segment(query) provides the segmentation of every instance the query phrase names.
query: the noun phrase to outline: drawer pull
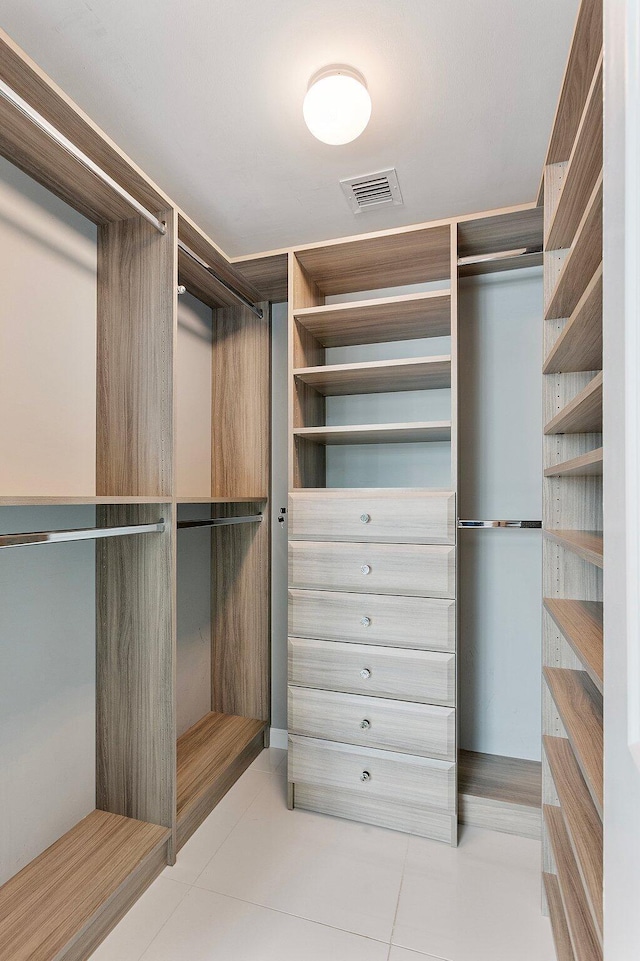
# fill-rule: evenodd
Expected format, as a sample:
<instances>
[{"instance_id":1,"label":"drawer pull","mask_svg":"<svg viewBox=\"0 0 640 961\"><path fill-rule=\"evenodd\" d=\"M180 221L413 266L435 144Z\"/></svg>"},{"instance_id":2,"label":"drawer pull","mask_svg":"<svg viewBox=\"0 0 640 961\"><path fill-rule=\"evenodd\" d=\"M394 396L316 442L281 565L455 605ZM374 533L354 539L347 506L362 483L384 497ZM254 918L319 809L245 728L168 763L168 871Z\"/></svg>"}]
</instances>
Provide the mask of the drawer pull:
<instances>
[{"instance_id":1,"label":"drawer pull","mask_svg":"<svg viewBox=\"0 0 640 961\"><path fill-rule=\"evenodd\" d=\"M371 721L365 718L360 723L360 727L363 729L369 729L371 726Z\"/></svg>"},{"instance_id":2,"label":"drawer pull","mask_svg":"<svg viewBox=\"0 0 640 961\"><path fill-rule=\"evenodd\" d=\"M371 676L371 670L367 668L363 668L360 672L360 677L363 679L369 679Z\"/></svg>"},{"instance_id":3,"label":"drawer pull","mask_svg":"<svg viewBox=\"0 0 640 961\"><path fill-rule=\"evenodd\" d=\"M370 627L372 622L371 618L367 616L363 616L360 621L361 625L365 627Z\"/></svg>"},{"instance_id":4,"label":"drawer pull","mask_svg":"<svg viewBox=\"0 0 640 961\"><path fill-rule=\"evenodd\" d=\"M360 776L361 781L365 782L370 780L371 776L370 772L364 770Z\"/></svg>"},{"instance_id":5,"label":"drawer pull","mask_svg":"<svg viewBox=\"0 0 640 961\"><path fill-rule=\"evenodd\" d=\"M363 524L366 524L370 522L371 518L369 514L367 513L362 513L364 514L360 515L360 519Z\"/></svg>"},{"instance_id":6,"label":"drawer pull","mask_svg":"<svg viewBox=\"0 0 640 961\"><path fill-rule=\"evenodd\" d=\"M360 569L362 574L364 575L368 575L371 571L371 566L367 564L363 564Z\"/></svg>"}]
</instances>

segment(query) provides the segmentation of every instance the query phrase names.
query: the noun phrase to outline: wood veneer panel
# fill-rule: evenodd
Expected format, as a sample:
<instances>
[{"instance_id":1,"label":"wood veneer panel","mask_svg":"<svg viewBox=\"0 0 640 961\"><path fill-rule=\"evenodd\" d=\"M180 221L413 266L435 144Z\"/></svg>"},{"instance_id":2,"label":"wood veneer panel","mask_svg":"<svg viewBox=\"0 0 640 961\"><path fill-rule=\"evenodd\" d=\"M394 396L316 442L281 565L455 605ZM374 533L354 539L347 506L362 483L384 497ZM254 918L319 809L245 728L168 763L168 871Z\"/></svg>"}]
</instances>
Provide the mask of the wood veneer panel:
<instances>
[{"instance_id":1,"label":"wood veneer panel","mask_svg":"<svg viewBox=\"0 0 640 961\"><path fill-rule=\"evenodd\" d=\"M543 877L544 886L548 904L556 953L558 961L575 961L575 957L566 920L557 876L544 872Z\"/></svg>"},{"instance_id":2,"label":"wood veneer panel","mask_svg":"<svg viewBox=\"0 0 640 961\"><path fill-rule=\"evenodd\" d=\"M562 332L549 352L543 368L543 374L573 371L586 371L597 370L602 367L602 265L601 262Z\"/></svg>"},{"instance_id":3,"label":"wood veneer panel","mask_svg":"<svg viewBox=\"0 0 640 961\"><path fill-rule=\"evenodd\" d=\"M603 827L579 768L568 739L545 736L542 740L560 802L561 809L567 831L599 938L602 943L603 919Z\"/></svg>"},{"instance_id":4,"label":"wood veneer panel","mask_svg":"<svg viewBox=\"0 0 640 961\"><path fill-rule=\"evenodd\" d=\"M581 881L560 808L545 804L543 811L558 872L559 887L570 936L575 957L581 961L602 961L602 950Z\"/></svg>"},{"instance_id":5,"label":"wood veneer panel","mask_svg":"<svg viewBox=\"0 0 640 961\"><path fill-rule=\"evenodd\" d=\"M289 484L289 490L300 487L324 487L326 482L326 453L324 447L296 438L292 432L293 428L326 423L325 398L306 384L296 382L293 377L293 369L324 364L325 358L324 348L311 331L296 319L294 308L315 308L323 303L323 295L292 252L289 257L288 323L289 327L288 372Z\"/></svg>"},{"instance_id":6,"label":"wood veneer panel","mask_svg":"<svg viewBox=\"0 0 640 961\"><path fill-rule=\"evenodd\" d=\"M511 804L541 808L541 766L540 762L464 750L460 750L458 762L459 793L499 800Z\"/></svg>"},{"instance_id":7,"label":"wood veneer panel","mask_svg":"<svg viewBox=\"0 0 640 961\"><path fill-rule=\"evenodd\" d=\"M588 531L554 530L544 529L544 537L566 548L599 568L603 568L603 533L598 531Z\"/></svg>"},{"instance_id":8,"label":"wood veneer panel","mask_svg":"<svg viewBox=\"0 0 640 961\"><path fill-rule=\"evenodd\" d=\"M168 209L161 214L168 226L164 237L145 221L139 218L101 226L98 235L97 439L96 495L144 495L170 498L172 494L173 400L173 366L172 361L177 303L177 278L174 210Z\"/></svg>"},{"instance_id":9,"label":"wood veneer panel","mask_svg":"<svg viewBox=\"0 0 640 961\"><path fill-rule=\"evenodd\" d=\"M532 204L530 207L495 215L460 221L457 226L458 234L458 257L479 256L523 248L541 249L543 238L543 209Z\"/></svg>"},{"instance_id":10,"label":"wood veneer panel","mask_svg":"<svg viewBox=\"0 0 640 961\"><path fill-rule=\"evenodd\" d=\"M579 456L575 457L551 467L546 468L544 472L544 477L601 476L603 472L603 447L598 449Z\"/></svg>"},{"instance_id":11,"label":"wood veneer panel","mask_svg":"<svg viewBox=\"0 0 640 961\"><path fill-rule=\"evenodd\" d=\"M179 210L178 219L178 238L212 268L220 278L253 303L257 304L266 298L260 289L248 280L237 266L231 263L218 246L183 212ZM210 290L213 297L220 301L212 306L236 306L237 302L221 289L211 274L200 267L186 255L182 255L179 262L180 272L185 271L185 276L194 276L201 279L205 291Z\"/></svg>"},{"instance_id":12,"label":"wood veneer panel","mask_svg":"<svg viewBox=\"0 0 640 961\"><path fill-rule=\"evenodd\" d=\"M333 396L385 392L421 390L447 388L451 386L451 356L433 357L351 364L329 365L323 367L301 368L293 371L296 379L303 382L325 396Z\"/></svg>"},{"instance_id":13,"label":"wood veneer panel","mask_svg":"<svg viewBox=\"0 0 640 961\"><path fill-rule=\"evenodd\" d=\"M544 428L545 435L572 433L598 433L602 431L603 375L600 371Z\"/></svg>"},{"instance_id":14,"label":"wood veneer panel","mask_svg":"<svg viewBox=\"0 0 640 961\"><path fill-rule=\"evenodd\" d=\"M543 672L574 751L575 756L599 815L602 817L603 803L603 733L602 696L584 671L545 667Z\"/></svg>"},{"instance_id":15,"label":"wood veneer panel","mask_svg":"<svg viewBox=\"0 0 640 961\"><path fill-rule=\"evenodd\" d=\"M262 292L264 298L272 302L283 302L288 300L288 252L283 252L262 256L243 258L232 258L232 262L237 270L252 284Z\"/></svg>"},{"instance_id":16,"label":"wood veneer panel","mask_svg":"<svg viewBox=\"0 0 640 961\"><path fill-rule=\"evenodd\" d=\"M333 427L298 428L293 432L296 437L310 441L316 444L339 445L393 443L416 443L449 441L451 437L451 423L442 421L405 424L393 424Z\"/></svg>"},{"instance_id":17,"label":"wood veneer panel","mask_svg":"<svg viewBox=\"0 0 640 961\"><path fill-rule=\"evenodd\" d=\"M81 505L130 504L157 503L158 498L149 496L143 497L137 496L133 497L93 496L50 496L46 495L38 496L33 495L29 496L0 496L0 506L28 506Z\"/></svg>"},{"instance_id":18,"label":"wood veneer panel","mask_svg":"<svg viewBox=\"0 0 640 961\"><path fill-rule=\"evenodd\" d=\"M544 598L544 606L583 664L585 670L600 692L603 693L603 602L588 601L554 598Z\"/></svg>"},{"instance_id":19,"label":"wood veneer panel","mask_svg":"<svg viewBox=\"0 0 640 961\"><path fill-rule=\"evenodd\" d=\"M164 848L171 832L165 828L101 811L93 811L3 886L0 890L0 961L47 961L87 958L99 941L125 910L132 891L140 887L140 873L151 859L156 875L164 864ZM102 929L96 939L96 929Z\"/></svg>"},{"instance_id":20,"label":"wood veneer panel","mask_svg":"<svg viewBox=\"0 0 640 961\"><path fill-rule=\"evenodd\" d=\"M602 209L603 187L602 174L600 174L590 198L575 236L574 242L565 259L544 315L547 320L569 317L576 308L588 285L602 259Z\"/></svg>"},{"instance_id":21,"label":"wood veneer panel","mask_svg":"<svg viewBox=\"0 0 640 961\"><path fill-rule=\"evenodd\" d=\"M479 276L498 272L502 273L506 271L543 265L543 251L537 251L522 254L500 257L493 257L460 264L458 266L459 277L466 277Z\"/></svg>"}]
</instances>

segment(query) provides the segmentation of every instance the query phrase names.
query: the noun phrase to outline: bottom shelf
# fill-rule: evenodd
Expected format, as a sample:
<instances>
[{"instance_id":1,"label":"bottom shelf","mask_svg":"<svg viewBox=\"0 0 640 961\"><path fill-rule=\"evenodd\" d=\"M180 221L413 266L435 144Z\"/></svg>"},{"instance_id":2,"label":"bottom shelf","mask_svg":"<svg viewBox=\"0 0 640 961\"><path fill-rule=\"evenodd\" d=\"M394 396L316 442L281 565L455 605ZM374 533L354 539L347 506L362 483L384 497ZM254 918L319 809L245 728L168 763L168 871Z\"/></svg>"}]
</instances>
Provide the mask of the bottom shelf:
<instances>
[{"instance_id":1,"label":"bottom shelf","mask_svg":"<svg viewBox=\"0 0 640 961\"><path fill-rule=\"evenodd\" d=\"M210 712L181 736L177 743L177 849L183 845L263 748L266 722L249 718Z\"/></svg>"},{"instance_id":2,"label":"bottom shelf","mask_svg":"<svg viewBox=\"0 0 640 961\"><path fill-rule=\"evenodd\" d=\"M65 958L67 945L74 958L88 956L153 879L160 873L166 862L164 847L172 832L167 828L96 810L91 813L0 888L0 961L51 961Z\"/></svg>"},{"instance_id":3,"label":"bottom shelf","mask_svg":"<svg viewBox=\"0 0 640 961\"><path fill-rule=\"evenodd\" d=\"M548 904L555 948L558 961L575 961L574 955L568 928L564 914L564 910L558 881L555 875L545 873L543 876L544 886Z\"/></svg>"},{"instance_id":4,"label":"bottom shelf","mask_svg":"<svg viewBox=\"0 0 640 961\"><path fill-rule=\"evenodd\" d=\"M538 839L541 835L541 762L461 750L458 757L459 818L463 823Z\"/></svg>"}]
</instances>

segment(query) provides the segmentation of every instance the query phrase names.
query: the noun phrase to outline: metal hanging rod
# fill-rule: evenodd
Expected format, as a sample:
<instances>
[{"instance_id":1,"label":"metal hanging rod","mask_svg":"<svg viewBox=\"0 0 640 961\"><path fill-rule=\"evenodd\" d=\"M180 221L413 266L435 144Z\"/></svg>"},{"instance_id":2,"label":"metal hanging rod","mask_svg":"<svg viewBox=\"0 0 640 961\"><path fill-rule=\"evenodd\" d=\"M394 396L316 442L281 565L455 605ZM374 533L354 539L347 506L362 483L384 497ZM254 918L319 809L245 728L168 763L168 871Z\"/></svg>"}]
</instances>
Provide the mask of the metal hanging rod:
<instances>
[{"instance_id":1,"label":"metal hanging rod","mask_svg":"<svg viewBox=\"0 0 640 961\"><path fill-rule=\"evenodd\" d=\"M457 527L463 529L477 529L500 528L541 529L542 525L542 521L534 520L459 520Z\"/></svg>"},{"instance_id":2,"label":"metal hanging rod","mask_svg":"<svg viewBox=\"0 0 640 961\"><path fill-rule=\"evenodd\" d=\"M178 521L177 526L178 530L187 529L226 526L249 523L261 523L263 519L263 514L251 515L223 518L212 518L204 520L184 521Z\"/></svg>"},{"instance_id":3,"label":"metal hanging rod","mask_svg":"<svg viewBox=\"0 0 640 961\"><path fill-rule=\"evenodd\" d=\"M49 543L57 543L99 539L124 536L136 534L161 533L167 529L163 518L156 523L100 528L94 528L8 534L0 535L0 549Z\"/></svg>"},{"instance_id":4,"label":"metal hanging rod","mask_svg":"<svg viewBox=\"0 0 640 961\"><path fill-rule=\"evenodd\" d=\"M179 249L192 259L211 274L221 286L237 300L253 312L261 320L264 316L264 312L236 289L221 278L211 266L209 265L190 248L185 243L179 239L178 244Z\"/></svg>"},{"instance_id":5,"label":"metal hanging rod","mask_svg":"<svg viewBox=\"0 0 640 961\"><path fill-rule=\"evenodd\" d=\"M112 178L74 144L50 123L8 85L0 79L0 95L14 106L36 126L41 130L52 140L60 146L127 202L137 213L155 227L162 234L166 234L166 225L146 208L124 188Z\"/></svg>"}]
</instances>

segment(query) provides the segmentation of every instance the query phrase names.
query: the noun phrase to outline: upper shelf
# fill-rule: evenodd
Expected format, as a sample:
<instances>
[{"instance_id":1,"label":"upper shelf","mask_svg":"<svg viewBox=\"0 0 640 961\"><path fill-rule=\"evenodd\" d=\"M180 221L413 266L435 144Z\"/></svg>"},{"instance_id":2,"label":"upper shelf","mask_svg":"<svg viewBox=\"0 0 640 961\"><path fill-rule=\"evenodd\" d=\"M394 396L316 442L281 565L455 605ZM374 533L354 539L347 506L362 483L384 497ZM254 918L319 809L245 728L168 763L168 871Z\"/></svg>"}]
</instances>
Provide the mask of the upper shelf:
<instances>
[{"instance_id":1,"label":"upper shelf","mask_svg":"<svg viewBox=\"0 0 640 961\"><path fill-rule=\"evenodd\" d=\"M571 551L578 556L600 568L603 568L603 535L601 531L545 529L543 534L546 538Z\"/></svg>"},{"instance_id":2,"label":"upper shelf","mask_svg":"<svg viewBox=\"0 0 640 961\"><path fill-rule=\"evenodd\" d=\"M544 428L545 435L552 435L570 433L597 433L602 432L603 399L603 374L601 370Z\"/></svg>"},{"instance_id":3,"label":"upper shelf","mask_svg":"<svg viewBox=\"0 0 640 961\"><path fill-rule=\"evenodd\" d=\"M597 370L602 368L602 312L603 274L602 263L600 263L557 341L551 349L544 364L543 374Z\"/></svg>"},{"instance_id":4,"label":"upper shelf","mask_svg":"<svg viewBox=\"0 0 640 961\"><path fill-rule=\"evenodd\" d=\"M600 173L576 233L573 244L565 259L545 314L545 319L549 320L570 317L577 306L593 276L602 260L602 222L603 179Z\"/></svg>"},{"instance_id":5,"label":"upper shelf","mask_svg":"<svg viewBox=\"0 0 640 961\"><path fill-rule=\"evenodd\" d=\"M544 470L544 477L568 477L591 476L602 476L603 472L603 447L596 449L549 467Z\"/></svg>"},{"instance_id":6,"label":"upper shelf","mask_svg":"<svg viewBox=\"0 0 640 961\"><path fill-rule=\"evenodd\" d=\"M325 396L333 396L447 388L451 386L451 356L440 356L402 360L393 360L365 363L333 365L297 369L293 371L295 377Z\"/></svg>"},{"instance_id":7,"label":"upper shelf","mask_svg":"<svg viewBox=\"0 0 640 961\"><path fill-rule=\"evenodd\" d=\"M443 421L373 425L364 425L337 427L320 427L298 428L293 431L295 437L323 445L347 445L405 443L417 443L451 441L451 423Z\"/></svg>"},{"instance_id":8,"label":"upper shelf","mask_svg":"<svg viewBox=\"0 0 640 961\"><path fill-rule=\"evenodd\" d=\"M534 250L541 250L543 241L543 210L533 205L519 209L497 214L459 221L457 226L458 238L458 254L459 258L477 257L524 248Z\"/></svg>"}]
</instances>

